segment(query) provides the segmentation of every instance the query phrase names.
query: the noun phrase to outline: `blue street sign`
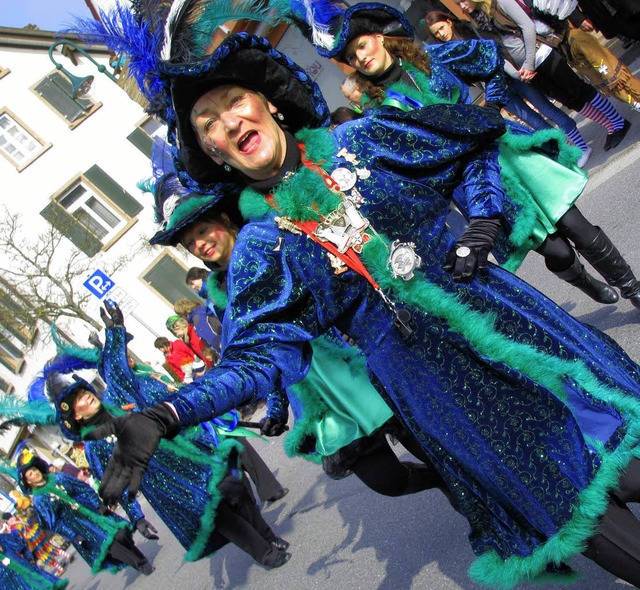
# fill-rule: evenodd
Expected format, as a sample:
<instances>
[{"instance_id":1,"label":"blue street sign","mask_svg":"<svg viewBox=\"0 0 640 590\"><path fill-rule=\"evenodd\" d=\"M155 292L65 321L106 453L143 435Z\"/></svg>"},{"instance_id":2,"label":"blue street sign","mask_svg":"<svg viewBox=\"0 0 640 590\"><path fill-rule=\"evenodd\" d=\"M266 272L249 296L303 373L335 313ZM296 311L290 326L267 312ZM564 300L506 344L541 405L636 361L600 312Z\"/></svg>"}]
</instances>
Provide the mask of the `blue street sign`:
<instances>
[{"instance_id":1,"label":"blue street sign","mask_svg":"<svg viewBox=\"0 0 640 590\"><path fill-rule=\"evenodd\" d=\"M106 274L99 270L96 270L83 284L90 292L100 299L101 299L113 288L115 284L113 280L109 278Z\"/></svg>"}]
</instances>

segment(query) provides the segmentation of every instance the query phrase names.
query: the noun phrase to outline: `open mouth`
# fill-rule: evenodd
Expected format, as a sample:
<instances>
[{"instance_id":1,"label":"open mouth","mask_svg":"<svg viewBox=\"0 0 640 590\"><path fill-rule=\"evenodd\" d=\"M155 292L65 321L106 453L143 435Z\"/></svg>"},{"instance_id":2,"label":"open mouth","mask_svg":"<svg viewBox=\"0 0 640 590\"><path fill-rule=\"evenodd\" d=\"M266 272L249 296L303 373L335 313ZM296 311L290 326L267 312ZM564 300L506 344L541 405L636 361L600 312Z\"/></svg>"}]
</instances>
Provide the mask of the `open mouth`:
<instances>
[{"instance_id":1,"label":"open mouth","mask_svg":"<svg viewBox=\"0 0 640 590\"><path fill-rule=\"evenodd\" d=\"M255 131L250 131L241 137L238 143L238 149L243 153L248 153L252 152L256 148L260 141L259 134Z\"/></svg>"}]
</instances>

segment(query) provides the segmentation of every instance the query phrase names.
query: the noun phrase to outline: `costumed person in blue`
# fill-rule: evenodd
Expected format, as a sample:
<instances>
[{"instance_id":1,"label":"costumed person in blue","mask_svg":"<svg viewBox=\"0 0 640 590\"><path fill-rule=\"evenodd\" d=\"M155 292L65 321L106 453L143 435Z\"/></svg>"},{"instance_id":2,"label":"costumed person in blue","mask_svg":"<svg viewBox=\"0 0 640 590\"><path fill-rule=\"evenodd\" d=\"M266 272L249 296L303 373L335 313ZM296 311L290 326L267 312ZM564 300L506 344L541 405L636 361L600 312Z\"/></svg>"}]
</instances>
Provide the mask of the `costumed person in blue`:
<instances>
[{"instance_id":1,"label":"costumed person in blue","mask_svg":"<svg viewBox=\"0 0 640 590\"><path fill-rule=\"evenodd\" d=\"M544 256L546 267L559 278L571 284L599 303L610 304L618 301L617 289L636 307L640 307L640 285L630 267L601 228L593 225L575 205L586 184L586 175L575 167L574 149L569 148L558 129L524 134L520 126L510 125L510 131L499 141L501 178L506 194L502 214L508 241L497 245L494 254L508 270L514 272L530 249ZM478 81L486 82L485 104L498 109L509 100L503 74L504 56L493 40L474 39L427 46L424 51L415 43L412 28L399 11L382 3L362 2L340 12L330 21L331 35L326 35L314 45L321 56L333 58L356 69L356 80L364 95L363 104L371 109L384 105L406 110L439 103L470 102L468 84ZM454 198L466 217L473 217L464 191L458 191ZM608 285L592 277L579 259L578 252L606 279ZM314 11L323 3L313 2Z\"/></svg>"},{"instance_id":2,"label":"costumed person in blue","mask_svg":"<svg viewBox=\"0 0 640 590\"><path fill-rule=\"evenodd\" d=\"M290 554L285 551L289 544L275 534L261 516L246 484L241 481L238 457L242 446L229 438L221 440L214 454L210 447L201 445L194 433L205 432L197 428L164 442L152 459L139 488L155 512L185 549L187 561L194 561L210 555L231 541L266 567L279 567L288 561ZM102 402L93 386L76 375L70 382L63 374L71 369L87 368L92 366L81 359L61 356L51 361L44 369L48 395L55 404L58 423L65 437L78 441L84 428L96 427L113 415L121 415L125 412ZM107 391L112 390L110 399L119 398L124 401L123 394L129 393L129 406L135 397L147 386L159 382L136 378L128 368L123 338L117 351L110 348L108 335L103 354L117 356L106 363L108 370L105 374ZM100 480L113 450L114 441L105 439L85 442L85 452L92 474ZM156 531L144 517L137 502L124 494L119 502L138 531L149 539L157 539ZM122 319L120 309L108 307L111 317ZM118 326L124 331L121 321Z\"/></svg>"},{"instance_id":3,"label":"costumed person in blue","mask_svg":"<svg viewBox=\"0 0 640 590\"><path fill-rule=\"evenodd\" d=\"M456 508L469 520L471 545L477 556L470 575L486 584L509 586L542 576L548 567L583 553L611 572L640 587L640 524L622 502L640 497L628 476L640 453L640 372L637 365L609 338L577 321L524 281L486 260L498 236L504 193L500 181L495 140L505 132L505 122L495 110L461 104L440 104L407 112L397 109L379 110L328 131L329 109L310 75L260 37L236 33L211 50L216 21L206 14L205 27L197 26L201 7L189 1L174 5L165 27L158 13L134 15L121 6L91 24L91 39L129 48L129 71L168 123L168 141L175 147L180 180L194 192L232 195L241 187L238 205L246 222L239 232L227 270L228 305L223 322L222 360L201 378L155 406L114 419L92 431L90 437L119 436L99 491L107 501L118 498L126 487L135 494L147 464L161 439L303 379L309 368L309 342L334 327L355 341L364 355L373 381L398 418L410 429L448 486ZM453 189L462 182L469 200L472 222L459 238L447 232L445 220ZM629 533L623 541L614 534L620 524Z\"/></svg>"},{"instance_id":4,"label":"costumed person in blue","mask_svg":"<svg viewBox=\"0 0 640 590\"><path fill-rule=\"evenodd\" d=\"M62 580L40 568L35 563L35 559L28 549L25 541L17 530L10 533L0 534L0 586L6 590L63 590L68 584L68 580Z\"/></svg>"},{"instance_id":5,"label":"costumed person in blue","mask_svg":"<svg viewBox=\"0 0 640 590\"><path fill-rule=\"evenodd\" d=\"M353 473L371 489L383 495L400 496L445 485L407 429L393 418L393 413L369 380L364 359L357 349L345 343L338 334L331 331L310 343L312 355L309 371L303 380L287 388L286 394L279 388L267 397L267 416L261 420L261 432L268 436L279 436L285 431L290 400L296 424L285 440L285 448L289 456L302 456L322 465L326 474L337 480ZM242 221L239 214L221 211L218 196L193 194L180 185L174 172L169 172L159 177L154 186L157 212L170 209L171 214L162 224L163 229L151 238L151 244L182 246L213 269L207 282L209 303L215 307L218 317L223 318L228 301L226 290L226 272ZM389 445L386 435L392 436L429 465L400 460ZM157 161L164 150L156 143L154 166L159 169ZM176 203L174 207L163 207L166 202Z\"/></svg>"},{"instance_id":6,"label":"costumed person in blue","mask_svg":"<svg viewBox=\"0 0 640 590\"><path fill-rule=\"evenodd\" d=\"M113 573L128 566L132 567L145 575L150 575L155 569L135 545L128 522L102 504L96 491L89 485L74 477L61 473L51 474L47 463L27 448L23 447L17 457L18 482L23 492L32 495L34 507L39 518L45 527L71 541L80 556L86 561L94 575L107 569Z\"/></svg>"}]
</instances>

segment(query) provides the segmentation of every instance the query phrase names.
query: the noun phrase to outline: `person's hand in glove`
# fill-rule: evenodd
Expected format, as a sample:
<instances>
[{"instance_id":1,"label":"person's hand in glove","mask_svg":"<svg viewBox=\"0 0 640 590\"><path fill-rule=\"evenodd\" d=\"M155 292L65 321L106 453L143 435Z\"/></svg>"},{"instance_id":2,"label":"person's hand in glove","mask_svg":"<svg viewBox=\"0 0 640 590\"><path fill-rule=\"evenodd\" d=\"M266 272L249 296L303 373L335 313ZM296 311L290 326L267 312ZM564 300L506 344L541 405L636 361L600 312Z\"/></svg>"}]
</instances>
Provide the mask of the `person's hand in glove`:
<instances>
[{"instance_id":1,"label":"person's hand in glove","mask_svg":"<svg viewBox=\"0 0 640 590\"><path fill-rule=\"evenodd\" d=\"M467 229L448 252L444 266L444 270L451 272L454 281L471 281L478 271L486 267L489 253L493 249L501 228L501 218L472 218Z\"/></svg>"},{"instance_id":2,"label":"person's hand in glove","mask_svg":"<svg viewBox=\"0 0 640 590\"><path fill-rule=\"evenodd\" d=\"M124 318L121 310L115 301L107 299L104 304L104 308L100 308L100 316L106 328L110 329L119 326L124 326Z\"/></svg>"},{"instance_id":3,"label":"person's hand in glove","mask_svg":"<svg viewBox=\"0 0 640 590\"><path fill-rule=\"evenodd\" d=\"M272 437L279 436L289 429L288 428L286 421L282 422L274 418L269 417L265 417L260 420L260 428L261 434L265 436Z\"/></svg>"},{"instance_id":4,"label":"person's hand in glove","mask_svg":"<svg viewBox=\"0 0 640 590\"><path fill-rule=\"evenodd\" d=\"M138 492L142 478L161 438L173 438L180 430L179 421L172 408L164 403L159 403L142 411L111 418L83 436L86 440L98 440L114 434L118 439L104 473L99 491L99 495L108 506L115 505L127 487L128 497L131 501Z\"/></svg>"},{"instance_id":5,"label":"person's hand in glove","mask_svg":"<svg viewBox=\"0 0 640 590\"><path fill-rule=\"evenodd\" d=\"M157 529L148 521L143 517L138 520L135 525L137 531L143 536L147 539L152 540L156 540L160 538L157 534Z\"/></svg>"}]
</instances>

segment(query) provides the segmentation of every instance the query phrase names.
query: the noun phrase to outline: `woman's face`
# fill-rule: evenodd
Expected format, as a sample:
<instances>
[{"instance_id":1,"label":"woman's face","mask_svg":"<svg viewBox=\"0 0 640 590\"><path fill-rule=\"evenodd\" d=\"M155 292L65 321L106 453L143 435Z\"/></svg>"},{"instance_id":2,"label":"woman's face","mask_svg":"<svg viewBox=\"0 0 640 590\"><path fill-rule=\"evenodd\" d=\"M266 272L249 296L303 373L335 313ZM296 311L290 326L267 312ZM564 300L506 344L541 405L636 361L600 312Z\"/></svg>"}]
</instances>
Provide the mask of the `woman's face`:
<instances>
[{"instance_id":1,"label":"woman's face","mask_svg":"<svg viewBox=\"0 0 640 590\"><path fill-rule=\"evenodd\" d=\"M433 24L428 28L431 34L437 41L442 43L452 41L453 39L453 30L452 21L448 20L439 21Z\"/></svg>"},{"instance_id":2,"label":"woman's face","mask_svg":"<svg viewBox=\"0 0 640 590\"><path fill-rule=\"evenodd\" d=\"M277 108L257 93L234 85L224 85L213 89L199 98L192 108L190 120L202 149L219 165L226 163L254 180L265 180L275 175L283 164L286 153L286 143L284 133L272 116L277 112Z\"/></svg>"},{"instance_id":3,"label":"woman's face","mask_svg":"<svg viewBox=\"0 0 640 590\"><path fill-rule=\"evenodd\" d=\"M33 488L37 488L41 487L45 485L46 481L43 475L40 470L34 467L31 467L24 472L24 478L27 484Z\"/></svg>"},{"instance_id":4,"label":"woman's face","mask_svg":"<svg viewBox=\"0 0 640 590\"><path fill-rule=\"evenodd\" d=\"M458 5L465 14L471 14L475 9L474 3L470 0L457 0Z\"/></svg>"},{"instance_id":5,"label":"woman's face","mask_svg":"<svg viewBox=\"0 0 640 590\"><path fill-rule=\"evenodd\" d=\"M82 389L76 396L73 404L74 414L74 420L86 420L91 418L97 414L101 406L101 402L93 392Z\"/></svg>"},{"instance_id":6,"label":"woman's face","mask_svg":"<svg viewBox=\"0 0 640 590\"><path fill-rule=\"evenodd\" d=\"M347 46L345 56L348 63L360 73L365 76L377 76L385 72L393 63L393 56L384 48L384 37L380 34L369 35L367 34L354 38Z\"/></svg>"},{"instance_id":7,"label":"woman's face","mask_svg":"<svg viewBox=\"0 0 640 590\"><path fill-rule=\"evenodd\" d=\"M229 230L227 225L219 221L196 221L184 230L181 241L191 254L204 261L215 263L221 270L225 270L228 266L235 242L235 236ZM226 216L224 220L229 220Z\"/></svg>"}]
</instances>

